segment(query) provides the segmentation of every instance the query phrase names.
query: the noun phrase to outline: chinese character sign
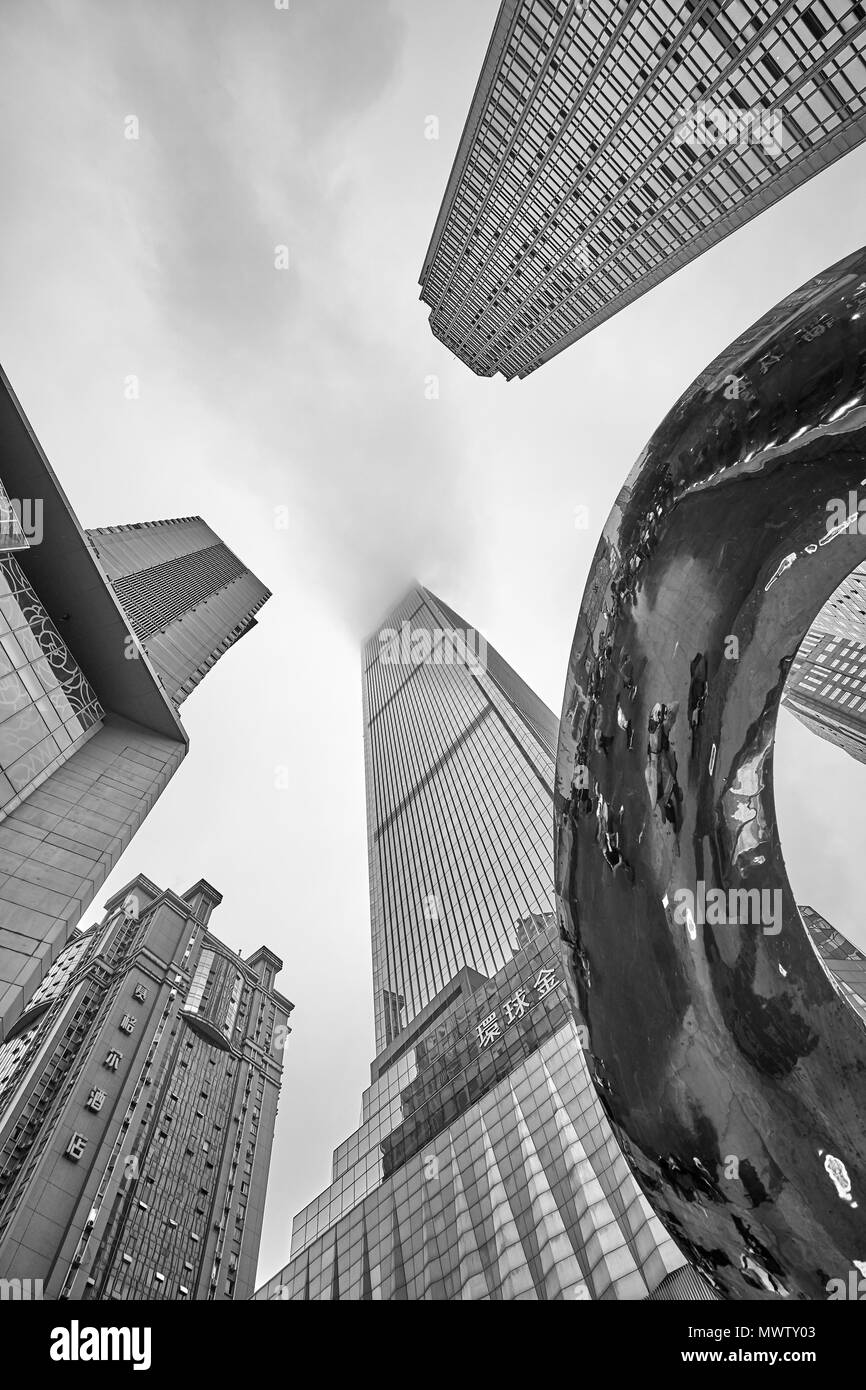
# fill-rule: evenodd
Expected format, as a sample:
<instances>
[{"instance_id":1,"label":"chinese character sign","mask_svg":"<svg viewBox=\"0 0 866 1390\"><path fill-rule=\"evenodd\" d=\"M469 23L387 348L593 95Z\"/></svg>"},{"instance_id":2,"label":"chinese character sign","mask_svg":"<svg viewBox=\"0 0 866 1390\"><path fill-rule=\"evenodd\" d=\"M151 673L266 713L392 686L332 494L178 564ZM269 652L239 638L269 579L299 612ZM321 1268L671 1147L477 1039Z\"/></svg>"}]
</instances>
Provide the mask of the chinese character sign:
<instances>
[{"instance_id":1,"label":"chinese character sign","mask_svg":"<svg viewBox=\"0 0 866 1390\"><path fill-rule=\"evenodd\" d=\"M506 1020L508 1024L521 1017L528 1011L527 991L522 987L517 990L513 996L506 1000L504 1006L506 1014Z\"/></svg>"},{"instance_id":2,"label":"chinese character sign","mask_svg":"<svg viewBox=\"0 0 866 1390\"><path fill-rule=\"evenodd\" d=\"M78 1162L83 1155L88 1141L84 1135L76 1132L71 1137L67 1145L65 1152L65 1156L74 1162Z\"/></svg>"},{"instance_id":3,"label":"chinese character sign","mask_svg":"<svg viewBox=\"0 0 866 1390\"><path fill-rule=\"evenodd\" d=\"M552 991L559 982L554 969L542 969L539 973L534 987L540 997L543 997Z\"/></svg>"},{"instance_id":4,"label":"chinese character sign","mask_svg":"<svg viewBox=\"0 0 866 1390\"><path fill-rule=\"evenodd\" d=\"M496 1019L496 1013L494 1012L487 1017L477 1028L477 1032L481 1048L489 1046L495 1039L501 1037L501 1030Z\"/></svg>"},{"instance_id":5,"label":"chinese character sign","mask_svg":"<svg viewBox=\"0 0 866 1390\"><path fill-rule=\"evenodd\" d=\"M541 968L533 985L520 986L503 1004L504 1018L504 1025L508 1026L528 1013L532 1005L552 992L560 982L556 972L553 968ZM480 1048L486 1048L503 1035L496 1009L475 1028ZM530 993L534 989L536 1001L530 1001Z\"/></svg>"}]
</instances>

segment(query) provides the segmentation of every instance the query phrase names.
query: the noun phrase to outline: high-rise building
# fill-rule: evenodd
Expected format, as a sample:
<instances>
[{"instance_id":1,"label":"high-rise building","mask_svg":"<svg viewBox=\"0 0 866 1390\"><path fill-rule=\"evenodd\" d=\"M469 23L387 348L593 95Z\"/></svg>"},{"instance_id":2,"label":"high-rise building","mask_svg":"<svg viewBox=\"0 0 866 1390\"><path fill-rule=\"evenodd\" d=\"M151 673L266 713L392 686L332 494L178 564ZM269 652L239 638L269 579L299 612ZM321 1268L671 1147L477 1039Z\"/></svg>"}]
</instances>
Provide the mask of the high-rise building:
<instances>
[{"instance_id":1,"label":"high-rise building","mask_svg":"<svg viewBox=\"0 0 866 1390\"><path fill-rule=\"evenodd\" d=\"M515 948L515 921L533 912L553 912L551 829L553 768L558 724L550 711L476 631L427 590L415 585L363 648L363 698L376 1047L385 1048L465 965L488 977L502 967Z\"/></svg>"},{"instance_id":2,"label":"high-rise building","mask_svg":"<svg viewBox=\"0 0 866 1390\"><path fill-rule=\"evenodd\" d=\"M800 905L799 911L809 937L828 975L839 993L852 1006L862 1019L866 1022L866 956L835 928L823 916L810 906Z\"/></svg>"},{"instance_id":3,"label":"high-rise building","mask_svg":"<svg viewBox=\"0 0 866 1390\"><path fill-rule=\"evenodd\" d=\"M493 32L419 280L434 335L480 376L524 377L861 142L866 132L866 8L855 0L814 0L750 5L744 0L664 0L619 6L594 0L503 0Z\"/></svg>"},{"instance_id":4,"label":"high-rise building","mask_svg":"<svg viewBox=\"0 0 866 1390\"><path fill-rule=\"evenodd\" d=\"M56 959L0 1050L0 1278L40 1282L44 1298L95 1299L243 1299L253 1292L288 1019L293 1007L273 986L283 962L265 946L243 960L215 937L208 922L222 896L203 879L180 896L139 876L107 903L103 921L73 938Z\"/></svg>"},{"instance_id":5,"label":"high-rise building","mask_svg":"<svg viewBox=\"0 0 866 1390\"><path fill-rule=\"evenodd\" d=\"M585 1057L586 1034L567 986L553 904L552 761L557 725L550 711L476 631L427 590L416 585L363 647L363 687L377 1054L358 1129L334 1151L332 1184L294 1220L290 1264L258 1291L257 1298L294 1300L549 1299L712 1297L652 1213L610 1129Z\"/></svg>"},{"instance_id":6,"label":"high-rise building","mask_svg":"<svg viewBox=\"0 0 866 1390\"><path fill-rule=\"evenodd\" d=\"M823 606L810 631L849 639L866 647L866 564L859 566L842 582Z\"/></svg>"},{"instance_id":7,"label":"high-rise building","mask_svg":"<svg viewBox=\"0 0 866 1390\"><path fill-rule=\"evenodd\" d=\"M249 628L268 593L197 517L84 533L4 375L0 376L0 1042L68 939L69 934L185 756L188 741L176 707L223 650Z\"/></svg>"},{"instance_id":8,"label":"high-rise building","mask_svg":"<svg viewBox=\"0 0 866 1390\"><path fill-rule=\"evenodd\" d=\"M834 744L861 762L866 762L866 645L848 638L823 632L814 626L802 641L787 678L783 700L784 704L812 732Z\"/></svg>"},{"instance_id":9,"label":"high-rise building","mask_svg":"<svg viewBox=\"0 0 866 1390\"><path fill-rule=\"evenodd\" d=\"M139 523L87 531L87 537L164 689L176 705L181 703L224 652L256 624L254 615L271 594L198 516L165 521Z\"/></svg>"}]
</instances>

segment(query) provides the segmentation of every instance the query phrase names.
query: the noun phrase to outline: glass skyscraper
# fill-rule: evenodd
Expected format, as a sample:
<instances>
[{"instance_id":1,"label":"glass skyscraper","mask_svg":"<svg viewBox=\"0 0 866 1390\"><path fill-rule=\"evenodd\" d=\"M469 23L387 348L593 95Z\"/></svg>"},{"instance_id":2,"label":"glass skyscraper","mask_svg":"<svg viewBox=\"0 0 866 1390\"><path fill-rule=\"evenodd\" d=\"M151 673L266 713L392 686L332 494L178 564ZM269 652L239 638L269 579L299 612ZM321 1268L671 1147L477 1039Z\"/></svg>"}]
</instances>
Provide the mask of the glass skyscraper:
<instances>
[{"instance_id":1,"label":"glass skyscraper","mask_svg":"<svg viewBox=\"0 0 866 1390\"><path fill-rule=\"evenodd\" d=\"M480 376L524 377L861 142L866 134L866 8L855 0L807 0L754 4L741 0L657 0L625 5L591 0L503 0L419 279L434 335Z\"/></svg>"},{"instance_id":2,"label":"glass skyscraper","mask_svg":"<svg viewBox=\"0 0 866 1390\"><path fill-rule=\"evenodd\" d=\"M363 688L377 1053L357 1130L334 1150L332 1183L294 1219L290 1263L255 1295L265 1299L464 1300L714 1297L655 1218L610 1130L591 1075L584 1028L569 994L553 905L552 776L557 723L550 711L478 633L427 589L415 585L363 647Z\"/></svg>"},{"instance_id":3,"label":"glass skyscraper","mask_svg":"<svg viewBox=\"0 0 866 1390\"><path fill-rule=\"evenodd\" d=\"M477 632L426 589L414 586L363 648L363 688L376 1049L385 1047L464 965L490 976L502 967L515 948L515 921L529 914L553 912L551 832L553 769L558 724L549 710Z\"/></svg>"},{"instance_id":4,"label":"glass skyscraper","mask_svg":"<svg viewBox=\"0 0 866 1390\"><path fill-rule=\"evenodd\" d=\"M792 664L785 689L784 704L812 732L834 744L861 762L866 762L866 645L841 637L812 630L804 639Z\"/></svg>"},{"instance_id":5,"label":"glass skyscraper","mask_svg":"<svg viewBox=\"0 0 866 1390\"><path fill-rule=\"evenodd\" d=\"M834 744L859 761L866 762L866 576L861 565L845 579L822 608L801 644L791 665L783 697L784 704L810 731Z\"/></svg>"},{"instance_id":6,"label":"glass skyscraper","mask_svg":"<svg viewBox=\"0 0 866 1390\"><path fill-rule=\"evenodd\" d=\"M810 906L804 905L798 908L806 929L808 936L835 988L866 1023L866 955L856 947L824 917Z\"/></svg>"},{"instance_id":7,"label":"glass skyscraper","mask_svg":"<svg viewBox=\"0 0 866 1390\"><path fill-rule=\"evenodd\" d=\"M841 583L824 605L812 626L812 631L849 639L866 647L866 565L860 565Z\"/></svg>"},{"instance_id":8,"label":"glass skyscraper","mask_svg":"<svg viewBox=\"0 0 866 1390\"><path fill-rule=\"evenodd\" d=\"M271 594L199 516L89 530L86 535L161 683L175 705L179 705L224 652L255 625L255 614Z\"/></svg>"}]
</instances>

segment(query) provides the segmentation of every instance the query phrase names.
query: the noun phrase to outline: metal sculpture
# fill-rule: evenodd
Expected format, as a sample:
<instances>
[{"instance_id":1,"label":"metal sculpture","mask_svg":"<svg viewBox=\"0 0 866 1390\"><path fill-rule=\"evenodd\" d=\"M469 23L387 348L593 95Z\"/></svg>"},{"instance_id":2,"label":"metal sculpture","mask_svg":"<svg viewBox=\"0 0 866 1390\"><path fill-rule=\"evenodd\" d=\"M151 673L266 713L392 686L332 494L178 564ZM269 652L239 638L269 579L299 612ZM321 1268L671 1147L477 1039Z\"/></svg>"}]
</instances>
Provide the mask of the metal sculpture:
<instances>
[{"instance_id":1,"label":"metal sculpture","mask_svg":"<svg viewBox=\"0 0 866 1390\"><path fill-rule=\"evenodd\" d=\"M649 1200L687 1255L724 1298L827 1298L831 1281L866 1272L866 1029L830 983L805 933L788 881L776 827L772 769L776 718L789 666L817 612L866 553L866 385L866 251L860 251L818 276L773 309L713 362L671 411L634 467L603 530L583 599L568 670L557 765L556 870L560 920L578 1005L588 1028L588 1059L600 1097ZM816 785L809 808L817 836L832 834L832 788Z\"/></svg>"}]
</instances>

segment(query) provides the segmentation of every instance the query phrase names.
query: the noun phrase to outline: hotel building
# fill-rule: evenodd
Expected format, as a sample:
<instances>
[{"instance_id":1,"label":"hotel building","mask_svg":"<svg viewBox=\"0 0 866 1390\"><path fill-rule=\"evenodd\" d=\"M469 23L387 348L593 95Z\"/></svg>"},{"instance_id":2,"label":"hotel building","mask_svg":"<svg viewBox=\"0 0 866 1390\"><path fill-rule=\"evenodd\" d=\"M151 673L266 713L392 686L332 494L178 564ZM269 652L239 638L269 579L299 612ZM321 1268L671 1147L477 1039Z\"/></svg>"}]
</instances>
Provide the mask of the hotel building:
<instances>
[{"instance_id":1,"label":"hotel building","mask_svg":"<svg viewBox=\"0 0 866 1390\"><path fill-rule=\"evenodd\" d=\"M227 1300L247 1298L253 1292L288 1021L293 1006L273 985L282 961L265 946L244 960L215 937L209 921L222 896L204 880L179 895L138 876L107 903L103 921L71 936L0 1048L0 1279L39 1281L45 1298L81 1300Z\"/></svg>"}]
</instances>

